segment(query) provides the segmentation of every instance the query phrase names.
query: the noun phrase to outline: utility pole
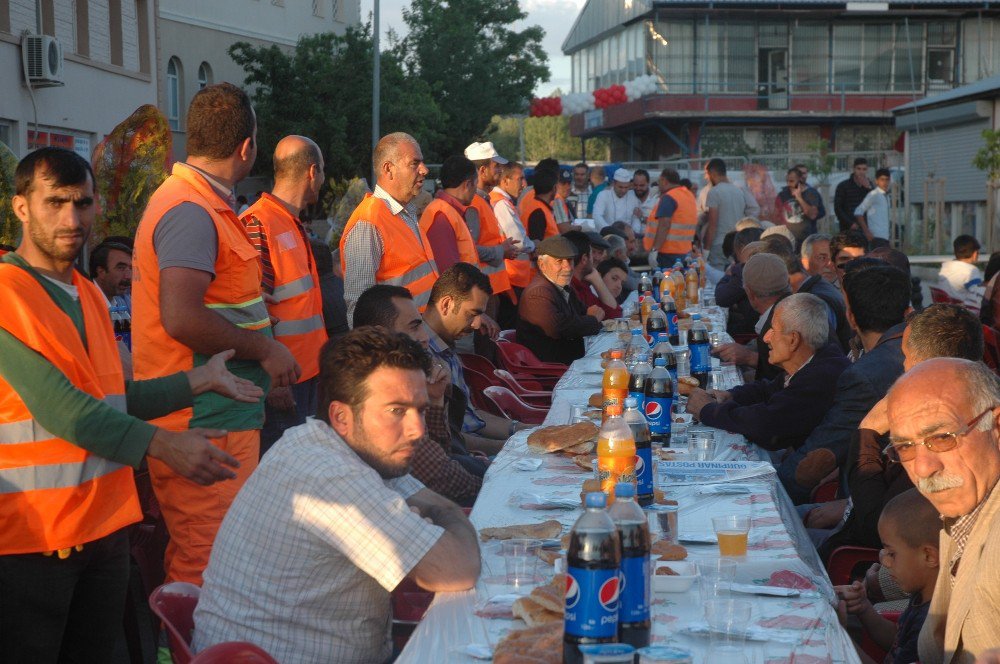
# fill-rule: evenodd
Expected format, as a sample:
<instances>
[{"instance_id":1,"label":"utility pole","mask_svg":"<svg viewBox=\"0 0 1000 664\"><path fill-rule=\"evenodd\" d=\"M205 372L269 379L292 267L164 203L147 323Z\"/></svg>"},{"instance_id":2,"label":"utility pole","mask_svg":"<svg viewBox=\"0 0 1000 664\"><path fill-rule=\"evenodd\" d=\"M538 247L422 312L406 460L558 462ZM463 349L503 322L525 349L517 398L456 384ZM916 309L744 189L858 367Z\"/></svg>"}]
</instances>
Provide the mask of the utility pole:
<instances>
[{"instance_id":1,"label":"utility pole","mask_svg":"<svg viewBox=\"0 0 1000 664\"><path fill-rule=\"evenodd\" d=\"M374 0L373 17L373 72L372 105L372 139L371 143L373 155L380 136L380 8L380 0ZM377 174L373 164L370 186L374 190Z\"/></svg>"}]
</instances>

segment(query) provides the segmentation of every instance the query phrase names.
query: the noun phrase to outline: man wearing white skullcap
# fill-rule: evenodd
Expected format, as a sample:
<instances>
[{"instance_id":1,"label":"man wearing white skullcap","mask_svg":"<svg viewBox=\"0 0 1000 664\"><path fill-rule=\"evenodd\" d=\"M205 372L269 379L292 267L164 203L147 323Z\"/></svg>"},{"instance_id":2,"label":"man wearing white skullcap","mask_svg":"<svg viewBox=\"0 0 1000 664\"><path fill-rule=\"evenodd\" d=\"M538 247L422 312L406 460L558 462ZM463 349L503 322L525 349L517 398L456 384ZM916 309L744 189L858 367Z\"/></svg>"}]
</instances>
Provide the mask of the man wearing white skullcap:
<instances>
[{"instance_id":1,"label":"man wearing white skullcap","mask_svg":"<svg viewBox=\"0 0 1000 664\"><path fill-rule=\"evenodd\" d=\"M612 187L599 193L594 203L593 216L595 227L599 229L609 226L616 221L624 221L631 226L637 235L642 234L642 221L633 214L634 209L642 205L632 190L632 172L624 168L620 168L615 171L612 180Z\"/></svg>"}]
</instances>

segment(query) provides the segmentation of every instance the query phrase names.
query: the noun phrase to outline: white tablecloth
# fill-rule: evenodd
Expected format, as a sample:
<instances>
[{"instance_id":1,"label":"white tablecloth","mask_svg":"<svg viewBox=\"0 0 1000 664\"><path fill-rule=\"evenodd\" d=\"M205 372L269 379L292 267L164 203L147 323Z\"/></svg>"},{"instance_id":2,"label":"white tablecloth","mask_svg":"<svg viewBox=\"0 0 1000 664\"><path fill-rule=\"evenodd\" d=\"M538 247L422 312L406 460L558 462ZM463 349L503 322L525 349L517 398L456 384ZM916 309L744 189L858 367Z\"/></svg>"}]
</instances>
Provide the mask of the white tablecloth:
<instances>
[{"instance_id":1,"label":"white tablecloth","mask_svg":"<svg viewBox=\"0 0 1000 664\"><path fill-rule=\"evenodd\" d=\"M798 597L784 598L739 594L732 597L753 601L752 629L767 640L747 641L747 664L784 664L794 654L796 663L860 662L848 635L840 628L832 603L834 595L828 577L790 500L773 473L747 480L701 485L676 485L666 474L670 464L661 463L658 470L660 487L679 504L679 528L682 538L711 538L711 516L734 514L752 517L748 556L739 564L735 582L765 586L774 574L788 578L792 572L811 586ZM540 510L521 507L548 498L579 500L581 484L590 474L560 455L541 455L526 448L527 430L512 437L490 467L470 519L477 528L557 519L567 532L582 510ZM471 643L492 648L509 630L525 627L520 620L479 617L491 598L510 593L515 589L504 585L505 567L496 543L483 543L483 574L473 591L439 594L397 661L404 664L476 661L461 650ZM654 643L678 646L693 651L696 664L704 663L709 637L690 631L704 620L697 583L686 593L654 595L651 639ZM615 334L601 334L588 341L588 356L574 363L557 388L546 424L566 424L572 403L583 403L600 386L599 353L615 344ZM716 460L765 460L768 455L736 435L717 432ZM687 544L690 561L718 558L717 544ZM551 576L555 570L540 563L543 576Z\"/></svg>"}]
</instances>

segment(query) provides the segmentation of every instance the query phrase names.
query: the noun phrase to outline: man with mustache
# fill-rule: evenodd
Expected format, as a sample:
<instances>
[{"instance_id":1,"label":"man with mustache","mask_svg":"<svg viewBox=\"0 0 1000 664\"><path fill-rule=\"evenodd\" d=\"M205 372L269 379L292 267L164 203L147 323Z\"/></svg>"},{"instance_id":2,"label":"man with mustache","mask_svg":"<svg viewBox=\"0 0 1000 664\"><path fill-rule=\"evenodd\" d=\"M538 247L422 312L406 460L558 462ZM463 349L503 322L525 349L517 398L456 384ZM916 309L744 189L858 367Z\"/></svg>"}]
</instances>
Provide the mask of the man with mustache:
<instances>
[{"instance_id":1,"label":"man with mustache","mask_svg":"<svg viewBox=\"0 0 1000 664\"><path fill-rule=\"evenodd\" d=\"M428 170L424 163L421 147L412 136L401 131L383 137L377 144L372 157L376 180L374 191L366 195L346 223L339 245L348 320L352 320L355 303L363 292L376 283L385 283L407 287L421 312L426 308L431 288L439 276L430 242L419 224L419 215L411 204L422 189Z\"/></svg>"},{"instance_id":2,"label":"man with mustache","mask_svg":"<svg viewBox=\"0 0 1000 664\"><path fill-rule=\"evenodd\" d=\"M919 490L931 501L942 517L943 527L940 542L941 566L929 612L919 642L920 661L925 664L972 663L979 654L996 645L1000 634L1000 575L1000 541L993 535L1000 526L1000 493L995 490L1000 474L1000 385L995 374L979 362L955 358L937 358L920 363L901 378L888 393L887 410L891 441L885 452L890 460L900 463Z\"/></svg>"}]
</instances>

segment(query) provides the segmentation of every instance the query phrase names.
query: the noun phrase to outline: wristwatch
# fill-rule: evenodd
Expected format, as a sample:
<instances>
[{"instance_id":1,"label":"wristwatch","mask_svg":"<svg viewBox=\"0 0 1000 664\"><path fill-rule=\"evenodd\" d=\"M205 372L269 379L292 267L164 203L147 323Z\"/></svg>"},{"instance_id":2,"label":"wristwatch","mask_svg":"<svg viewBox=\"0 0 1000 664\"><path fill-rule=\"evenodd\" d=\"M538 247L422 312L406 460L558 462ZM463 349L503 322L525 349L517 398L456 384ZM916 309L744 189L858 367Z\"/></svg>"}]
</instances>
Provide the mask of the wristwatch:
<instances>
[{"instance_id":1,"label":"wristwatch","mask_svg":"<svg viewBox=\"0 0 1000 664\"><path fill-rule=\"evenodd\" d=\"M511 420L508 435L511 436L517 431L517 429L520 424L519 420Z\"/></svg>"}]
</instances>

